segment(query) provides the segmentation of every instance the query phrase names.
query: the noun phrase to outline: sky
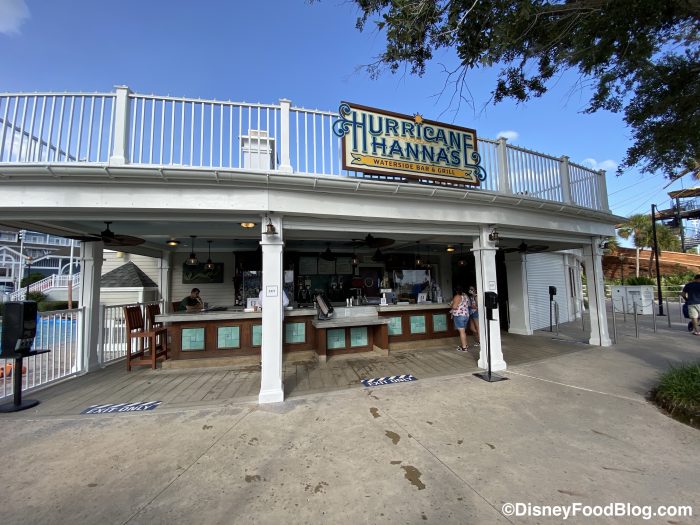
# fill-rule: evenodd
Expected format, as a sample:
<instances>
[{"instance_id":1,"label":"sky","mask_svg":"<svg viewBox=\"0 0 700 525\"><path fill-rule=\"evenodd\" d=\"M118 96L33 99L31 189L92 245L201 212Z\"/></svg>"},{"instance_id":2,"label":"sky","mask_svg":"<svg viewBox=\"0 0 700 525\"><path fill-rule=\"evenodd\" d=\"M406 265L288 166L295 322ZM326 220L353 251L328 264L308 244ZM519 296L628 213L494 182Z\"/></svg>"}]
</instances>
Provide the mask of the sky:
<instances>
[{"instance_id":1,"label":"sky","mask_svg":"<svg viewBox=\"0 0 700 525\"><path fill-rule=\"evenodd\" d=\"M437 54L422 78L405 71L395 74L386 71L379 79L371 79L362 66L372 62L383 49L384 37L370 26L362 33L354 27L359 13L355 3L347 0L260 0L254 2L239 0L123 0L117 3L88 0L0 0L0 92L66 91L111 92L115 85L124 85L139 93L249 102L274 103L285 97L295 106L334 111L343 100L405 114L419 113L426 118L476 129L478 136L493 139L505 135L511 144L555 156L568 155L572 162L607 171L609 202L613 214L649 213L651 203L667 209L669 191L696 185L689 177L670 184L660 175L649 175L632 168L619 177L614 172L630 144L631 134L620 115L606 112L583 114L589 95L573 71L554 81L547 95L520 105L508 100L493 106L489 101L497 71L491 70L471 71L466 79L470 101L457 105L452 98L453 87L446 84L445 70L457 65L453 52Z\"/></svg>"}]
</instances>

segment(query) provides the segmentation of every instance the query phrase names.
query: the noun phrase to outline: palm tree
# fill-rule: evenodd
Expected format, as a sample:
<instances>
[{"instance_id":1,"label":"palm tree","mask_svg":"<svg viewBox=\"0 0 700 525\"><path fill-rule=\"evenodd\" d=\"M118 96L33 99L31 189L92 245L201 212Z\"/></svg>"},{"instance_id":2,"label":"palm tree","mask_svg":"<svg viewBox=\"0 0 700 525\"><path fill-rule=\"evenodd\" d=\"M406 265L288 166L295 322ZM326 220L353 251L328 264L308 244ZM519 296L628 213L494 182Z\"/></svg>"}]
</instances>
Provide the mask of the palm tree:
<instances>
[{"instance_id":1,"label":"palm tree","mask_svg":"<svg viewBox=\"0 0 700 525\"><path fill-rule=\"evenodd\" d=\"M622 224L617 227L617 233L621 238L626 239L632 237L636 252L636 276L639 277L639 262L640 250L644 248L650 248L651 252L649 260L649 268L648 272L651 277L654 258L653 226L650 215L636 214L629 217L626 223ZM676 234L668 227L662 224L656 224L657 240L659 250L676 251L680 251L680 242Z\"/></svg>"},{"instance_id":2,"label":"palm tree","mask_svg":"<svg viewBox=\"0 0 700 525\"><path fill-rule=\"evenodd\" d=\"M639 258L641 249L653 245L652 227L650 215L634 214L629 217L626 223L617 226L617 232L620 237L624 239L632 238L634 246L636 250L636 276L639 277Z\"/></svg>"},{"instance_id":3,"label":"palm tree","mask_svg":"<svg viewBox=\"0 0 700 525\"><path fill-rule=\"evenodd\" d=\"M661 254L662 250L671 251L680 251L681 245L678 237L671 228L663 224L657 224L656 229L656 233L659 255ZM649 276L652 276L652 265L655 255L653 248L653 237L652 235L651 252L649 263Z\"/></svg>"}]
</instances>

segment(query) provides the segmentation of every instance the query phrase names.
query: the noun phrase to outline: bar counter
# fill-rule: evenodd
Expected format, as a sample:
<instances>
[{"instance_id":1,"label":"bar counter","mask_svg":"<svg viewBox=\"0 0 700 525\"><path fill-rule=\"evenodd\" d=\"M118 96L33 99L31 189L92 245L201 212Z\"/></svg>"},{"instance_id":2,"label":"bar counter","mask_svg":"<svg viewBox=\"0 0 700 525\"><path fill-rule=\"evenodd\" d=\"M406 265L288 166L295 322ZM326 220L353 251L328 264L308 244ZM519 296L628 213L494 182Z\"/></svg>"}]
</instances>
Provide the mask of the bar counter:
<instances>
[{"instance_id":1,"label":"bar counter","mask_svg":"<svg viewBox=\"0 0 700 525\"><path fill-rule=\"evenodd\" d=\"M458 335L451 320L448 303L422 303L400 305L369 305L350 307L335 307L333 319L326 320L317 319L317 311L313 308L285 309L283 327L283 352L303 350L315 350L321 357L372 350L375 346L388 350L390 343L444 338ZM222 311L187 312L166 313L156 316L155 321L168 324L173 359L186 359L259 354L262 340L262 312L245 312L240 308L233 308Z\"/></svg>"},{"instance_id":2,"label":"bar counter","mask_svg":"<svg viewBox=\"0 0 700 525\"><path fill-rule=\"evenodd\" d=\"M161 314L155 317L155 321L167 323L173 359L192 359L229 356L259 354L262 340L262 312L245 312L240 308L233 307L224 311L180 312ZM315 331L310 322L316 317L316 311L312 308L285 310L283 352L315 349Z\"/></svg>"}]
</instances>

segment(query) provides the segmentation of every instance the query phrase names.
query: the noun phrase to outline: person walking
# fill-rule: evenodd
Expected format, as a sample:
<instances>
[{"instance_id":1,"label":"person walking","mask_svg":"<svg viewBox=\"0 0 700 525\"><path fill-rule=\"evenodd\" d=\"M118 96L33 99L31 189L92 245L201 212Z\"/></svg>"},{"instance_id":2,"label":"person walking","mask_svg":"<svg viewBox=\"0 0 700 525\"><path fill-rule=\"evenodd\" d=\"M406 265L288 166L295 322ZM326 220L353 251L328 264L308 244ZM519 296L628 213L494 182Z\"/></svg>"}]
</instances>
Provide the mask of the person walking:
<instances>
[{"instance_id":1,"label":"person walking","mask_svg":"<svg viewBox=\"0 0 700 525\"><path fill-rule=\"evenodd\" d=\"M688 307L688 313L692 323L693 329L693 335L700 336L700 330L698 324L698 319L700 316L700 274L696 274L693 280L685 285L682 291L682 295L685 300Z\"/></svg>"},{"instance_id":2,"label":"person walking","mask_svg":"<svg viewBox=\"0 0 700 525\"><path fill-rule=\"evenodd\" d=\"M467 296L464 292L462 286L457 286L455 292L451 305L451 312L455 328L458 330L461 344L455 349L459 352L466 352L468 349L468 345L466 333L466 329L469 318L469 309L468 311L469 300Z\"/></svg>"},{"instance_id":3,"label":"person walking","mask_svg":"<svg viewBox=\"0 0 700 525\"><path fill-rule=\"evenodd\" d=\"M468 327L470 331L474 336L475 340L474 346L480 346L479 318L477 296L477 292L475 286L470 286L468 290Z\"/></svg>"}]
</instances>

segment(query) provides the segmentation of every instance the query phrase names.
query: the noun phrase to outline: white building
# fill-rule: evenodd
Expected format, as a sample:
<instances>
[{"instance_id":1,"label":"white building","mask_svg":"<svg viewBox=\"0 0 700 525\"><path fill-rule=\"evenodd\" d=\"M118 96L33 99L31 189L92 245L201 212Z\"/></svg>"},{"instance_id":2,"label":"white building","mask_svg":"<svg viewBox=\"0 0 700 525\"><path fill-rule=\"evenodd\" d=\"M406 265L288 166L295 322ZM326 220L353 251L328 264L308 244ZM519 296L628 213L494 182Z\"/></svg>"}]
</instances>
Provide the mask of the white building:
<instances>
[{"instance_id":1,"label":"white building","mask_svg":"<svg viewBox=\"0 0 700 525\"><path fill-rule=\"evenodd\" d=\"M85 307L84 361L88 371L98 367L98 312L104 247L156 258L164 303L179 302L195 285L209 304L230 307L228 311L197 315L207 328L187 324L194 319L167 315L177 359L261 352L262 364L261 403L283 400L281 352L315 348L321 357L376 346L390 348L394 342L455 336L445 305L455 284L477 284L480 310L484 313L484 291L498 294L499 308L493 311L490 334L493 370L504 370L508 364L500 345L501 329L525 335L549 325L550 285L555 287L560 322L572 321L581 315L581 269L584 262L588 286L592 345L610 346L604 307L600 243L620 220L608 210L605 175L556 157L509 145L504 140L477 139L472 130L343 103L339 113L300 109L285 99L276 104L248 104L140 95L121 87L112 94L0 94L0 224L81 239L81 305ZM322 325L313 310L298 308L284 315L281 290L290 291L293 305L304 301L305 289L326 292L345 318L354 316L342 307L349 296L368 298L363 315L385 320L363 325L360 321ZM399 302L426 299L432 303L379 306L384 272ZM265 294L263 313L237 311L234 306L260 291ZM479 366L486 367L487 315L480 315L482 350ZM199 268L184 264L192 251L199 258ZM201 265L207 258L218 264L206 272ZM414 261L427 258L429 267Z\"/></svg>"}]
</instances>

